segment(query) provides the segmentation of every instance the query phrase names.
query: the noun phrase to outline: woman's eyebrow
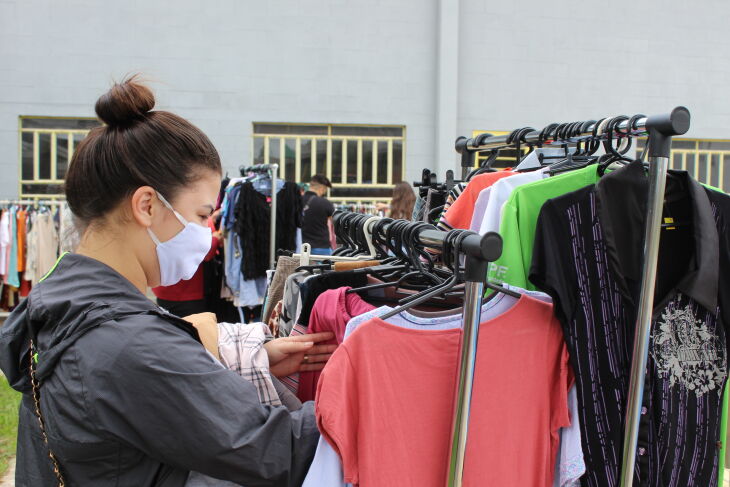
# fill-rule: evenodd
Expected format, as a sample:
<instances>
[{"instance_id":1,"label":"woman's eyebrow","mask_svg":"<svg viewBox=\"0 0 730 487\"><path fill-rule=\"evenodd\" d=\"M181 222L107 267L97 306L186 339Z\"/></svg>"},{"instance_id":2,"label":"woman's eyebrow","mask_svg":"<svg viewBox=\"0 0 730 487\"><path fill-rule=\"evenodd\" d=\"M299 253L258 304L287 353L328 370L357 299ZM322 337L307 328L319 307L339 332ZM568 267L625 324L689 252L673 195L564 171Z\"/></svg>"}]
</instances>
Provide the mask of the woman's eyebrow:
<instances>
[{"instance_id":1,"label":"woman's eyebrow","mask_svg":"<svg viewBox=\"0 0 730 487\"><path fill-rule=\"evenodd\" d=\"M212 214L215 210L214 206L212 205L202 205L201 208L204 208L209 209L210 214Z\"/></svg>"}]
</instances>

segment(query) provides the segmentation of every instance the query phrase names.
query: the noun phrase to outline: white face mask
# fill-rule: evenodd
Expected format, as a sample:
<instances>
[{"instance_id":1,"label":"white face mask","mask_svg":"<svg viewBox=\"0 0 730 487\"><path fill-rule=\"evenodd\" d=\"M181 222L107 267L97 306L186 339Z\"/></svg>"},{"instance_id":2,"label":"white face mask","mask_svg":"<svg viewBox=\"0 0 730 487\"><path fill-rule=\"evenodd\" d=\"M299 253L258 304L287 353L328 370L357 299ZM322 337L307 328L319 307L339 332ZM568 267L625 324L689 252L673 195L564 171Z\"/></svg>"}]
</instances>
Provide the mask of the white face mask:
<instances>
[{"instance_id":1,"label":"white face mask","mask_svg":"<svg viewBox=\"0 0 730 487\"><path fill-rule=\"evenodd\" d=\"M182 280L187 280L191 279L210 250L212 242L212 234L211 229L185 220L168 202L158 191L157 195L160 200L176 217L184 225L184 229L167 241L161 242L149 227L147 231L156 246L156 250L159 263L161 286L171 286Z\"/></svg>"}]
</instances>

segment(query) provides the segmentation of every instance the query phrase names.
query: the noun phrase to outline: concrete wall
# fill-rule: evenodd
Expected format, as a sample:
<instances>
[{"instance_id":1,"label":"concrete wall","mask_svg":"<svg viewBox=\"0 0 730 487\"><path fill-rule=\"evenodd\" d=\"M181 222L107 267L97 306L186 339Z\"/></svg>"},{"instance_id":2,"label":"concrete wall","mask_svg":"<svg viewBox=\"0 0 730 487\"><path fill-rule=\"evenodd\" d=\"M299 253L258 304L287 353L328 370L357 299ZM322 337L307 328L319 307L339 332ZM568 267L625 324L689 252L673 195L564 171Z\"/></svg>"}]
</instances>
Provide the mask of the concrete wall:
<instances>
[{"instance_id":1,"label":"concrete wall","mask_svg":"<svg viewBox=\"0 0 730 487\"><path fill-rule=\"evenodd\" d=\"M251 122L256 121L403 124L407 125L407 179L416 179L423 167L437 168L440 174L458 160L451 151L454 136L478 129L507 130L526 125L540 127L552 121L568 121L619 114L662 112L683 103L694 113L690 137L730 138L730 97L725 95L730 79L730 37L724 24L730 13L730 3L716 0L695 4L673 0L610 4L575 0L503 2L483 0L411 0L344 2L339 0L265 1L140 0L119 2L84 0L0 0L0 198L16 196L18 168L18 115L92 116L95 99L125 73L142 72L153 81L159 108L170 109L197 123L213 140L230 172L251 159Z\"/></svg>"},{"instance_id":2,"label":"concrete wall","mask_svg":"<svg viewBox=\"0 0 730 487\"><path fill-rule=\"evenodd\" d=\"M170 109L199 125L211 138L221 154L225 167L232 171L251 160L251 122L256 121L400 124L407 125L407 155L411 180L433 161L436 57L436 2L394 1L343 2L322 0L257 2L233 0L211 2L147 0L117 2L103 1L0 0L0 198L17 195L19 115L93 116L93 103L112 81L132 72L141 72L153 80L159 108Z\"/></svg>"},{"instance_id":3,"label":"concrete wall","mask_svg":"<svg viewBox=\"0 0 730 487\"><path fill-rule=\"evenodd\" d=\"M551 122L582 120L620 114L663 113L678 105L686 105L692 113L691 137L730 138L730 37L725 22L730 14L730 3L717 0L696 3L673 0L622 3L590 2L571 0L553 2L523 0L518 3L482 0L461 0L460 20L459 128L464 134L474 129L509 130L525 125L541 127Z\"/></svg>"}]
</instances>

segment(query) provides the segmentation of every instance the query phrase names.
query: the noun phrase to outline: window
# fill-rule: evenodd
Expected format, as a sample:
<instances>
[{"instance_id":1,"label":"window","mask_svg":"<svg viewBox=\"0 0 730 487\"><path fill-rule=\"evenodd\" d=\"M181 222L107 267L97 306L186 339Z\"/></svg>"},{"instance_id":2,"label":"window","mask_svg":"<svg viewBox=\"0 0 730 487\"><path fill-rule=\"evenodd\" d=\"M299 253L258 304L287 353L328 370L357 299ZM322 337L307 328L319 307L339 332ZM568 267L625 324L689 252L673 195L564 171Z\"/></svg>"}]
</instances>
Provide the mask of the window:
<instances>
[{"instance_id":1,"label":"window","mask_svg":"<svg viewBox=\"0 0 730 487\"><path fill-rule=\"evenodd\" d=\"M403 180L405 171L405 126L400 126L253 123L253 164L266 163L279 164L279 174L282 179L295 182L307 182L312 175L318 173L325 174L334 184L329 196L333 201L363 203L388 200L392 193L392 185Z\"/></svg>"},{"instance_id":2,"label":"window","mask_svg":"<svg viewBox=\"0 0 730 487\"><path fill-rule=\"evenodd\" d=\"M101 124L96 119L76 118L20 117L20 197L58 197L63 195L63 183L74 149L80 141L84 139L90 129Z\"/></svg>"},{"instance_id":3,"label":"window","mask_svg":"<svg viewBox=\"0 0 730 487\"><path fill-rule=\"evenodd\" d=\"M730 162L730 140L704 139L692 139L674 138L672 142L670 164L670 169L686 170L693 177L700 182L720 189L725 192L730 191L730 171L725 170L724 166ZM640 139L637 145L637 151L643 150L647 139Z\"/></svg>"}]
</instances>

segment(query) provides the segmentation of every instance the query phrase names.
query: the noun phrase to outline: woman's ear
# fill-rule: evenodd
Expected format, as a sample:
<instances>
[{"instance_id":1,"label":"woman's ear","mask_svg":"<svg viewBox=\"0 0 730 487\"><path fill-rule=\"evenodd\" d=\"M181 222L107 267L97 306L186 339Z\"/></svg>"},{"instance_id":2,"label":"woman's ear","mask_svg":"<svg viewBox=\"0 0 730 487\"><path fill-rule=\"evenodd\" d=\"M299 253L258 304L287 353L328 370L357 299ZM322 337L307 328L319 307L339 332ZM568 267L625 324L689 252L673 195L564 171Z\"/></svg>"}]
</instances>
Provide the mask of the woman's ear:
<instances>
[{"instance_id":1,"label":"woman's ear","mask_svg":"<svg viewBox=\"0 0 730 487\"><path fill-rule=\"evenodd\" d=\"M142 186L135 191L131 198L131 206L132 216L134 220L143 227L148 228L152 225L153 217L155 210L154 202L157 198L155 190L149 186Z\"/></svg>"}]
</instances>

